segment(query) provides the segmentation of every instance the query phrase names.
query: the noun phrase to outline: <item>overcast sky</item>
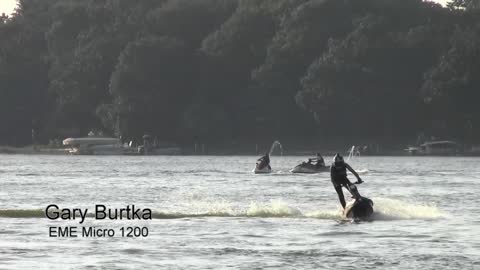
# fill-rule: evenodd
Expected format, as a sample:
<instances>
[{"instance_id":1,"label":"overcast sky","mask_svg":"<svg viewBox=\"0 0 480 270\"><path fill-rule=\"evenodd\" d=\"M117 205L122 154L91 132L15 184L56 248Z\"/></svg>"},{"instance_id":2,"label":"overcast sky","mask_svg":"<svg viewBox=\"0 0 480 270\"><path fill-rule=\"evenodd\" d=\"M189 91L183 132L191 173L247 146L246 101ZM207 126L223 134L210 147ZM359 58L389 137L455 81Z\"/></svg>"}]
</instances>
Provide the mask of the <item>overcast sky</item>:
<instances>
[{"instance_id":1,"label":"overcast sky","mask_svg":"<svg viewBox=\"0 0 480 270\"><path fill-rule=\"evenodd\" d=\"M16 0L0 0L0 13L4 13L8 14L12 13L14 8L16 5Z\"/></svg>"},{"instance_id":2,"label":"overcast sky","mask_svg":"<svg viewBox=\"0 0 480 270\"><path fill-rule=\"evenodd\" d=\"M16 0L0 0L0 13L12 14L14 8L16 5ZM449 0L435 0L433 1L441 3L443 4Z\"/></svg>"}]
</instances>

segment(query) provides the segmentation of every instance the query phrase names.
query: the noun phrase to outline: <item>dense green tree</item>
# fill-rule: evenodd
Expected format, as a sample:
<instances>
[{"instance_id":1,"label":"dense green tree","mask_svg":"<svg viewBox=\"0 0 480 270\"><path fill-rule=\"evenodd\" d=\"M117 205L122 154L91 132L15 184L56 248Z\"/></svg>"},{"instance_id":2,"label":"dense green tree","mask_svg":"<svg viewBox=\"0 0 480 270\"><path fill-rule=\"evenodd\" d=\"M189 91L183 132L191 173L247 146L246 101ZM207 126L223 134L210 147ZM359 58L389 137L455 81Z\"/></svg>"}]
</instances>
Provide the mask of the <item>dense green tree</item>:
<instances>
[{"instance_id":1,"label":"dense green tree","mask_svg":"<svg viewBox=\"0 0 480 270\"><path fill-rule=\"evenodd\" d=\"M228 133L238 137L261 136L271 136L280 130L275 130L274 124L268 117L271 112L288 109L270 106L273 97L266 91L255 84L252 80L252 71L263 62L266 56L266 48L271 41L280 22L285 15L298 1L285 0L279 1L261 1L245 0L240 2L232 16L216 31L212 33L203 40L202 50L208 58L210 83L200 95L204 97L202 103L205 107L214 107L213 111L222 112L222 118L230 125L225 126L223 133Z\"/></svg>"},{"instance_id":2,"label":"dense green tree","mask_svg":"<svg viewBox=\"0 0 480 270\"><path fill-rule=\"evenodd\" d=\"M55 137L82 136L92 129L128 139L140 139L145 132L174 142L252 140L276 137L310 138L321 137L382 140L387 137L394 141L412 138L419 132L438 136L462 138L472 140L480 133L480 111L474 102L478 98L479 34L480 15L477 0L453 0L446 9L432 2L417 0L180 0L21 0L14 15L0 17L0 144L31 144L32 128L42 141Z\"/></svg>"},{"instance_id":3,"label":"dense green tree","mask_svg":"<svg viewBox=\"0 0 480 270\"><path fill-rule=\"evenodd\" d=\"M200 1L180 0L170 0L156 9L148 13L148 19L149 31L153 34L160 36L167 36L179 38L185 41L187 45L197 49L200 45L201 41L210 33L216 30L223 22L229 18L236 8L237 1L227 0L204 0Z\"/></svg>"},{"instance_id":4,"label":"dense green tree","mask_svg":"<svg viewBox=\"0 0 480 270\"><path fill-rule=\"evenodd\" d=\"M476 9L480 8L480 1L478 0L453 0L449 2L448 1L447 5L449 8L454 9Z\"/></svg>"},{"instance_id":5,"label":"dense green tree","mask_svg":"<svg viewBox=\"0 0 480 270\"><path fill-rule=\"evenodd\" d=\"M450 47L446 53L441 57L439 63L427 73L426 79L423 86L423 96L426 102L433 109L432 117L436 124L434 132L449 136L464 137L471 138L480 134L480 110L476 104L480 97L480 71L478 67L480 60L480 30L478 27L462 28L457 27L450 41Z\"/></svg>"},{"instance_id":6,"label":"dense green tree","mask_svg":"<svg viewBox=\"0 0 480 270\"><path fill-rule=\"evenodd\" d=\"M111 79L111 92L115 99L114 103L117 107L121 118L121 134L125 137L139 137L146 133L156 134L162 139L171 139L178 138L179 123L183 111L190 100L192 84L195 79L197 69L195 57L187 47L183 41L174 38L149 36L129 43L121 55Z\"/></svg>"},{"instance_id":7,"label":"dense green tree","mask_svg":"<svg viewBox=\"0 0 480 270\"><path fill-rule=\"evenodd\" d=\"M410 6L392 2L378 10L376 14L369 13L353 20L354 30L343 39L331 40L325 53L315 62L310 67L302 82L303 89L297 96L297 101L306 109L314 113L317 120L330 129L323 131L330 135L342 135L348 137L357 137L371 138L379 134L392 138L412 137L422 126L421 117L414 117L420 114L422 105L418 90L422 84L424 71L434 64L439 52L431 48L436 45L435 34L440 30L429 23L441 9L420 9L424 4L418 1L412 1ZM411 14L418 13L409 21L398 21L395 15L401 6Z\"/></svg>"},{"instance_id":8,"label":"dense green tree","mask_svg":"<svg viewBox=\"0 0 480 270\"><path fill-rule=\"evenodd\" d=\"M296 106L294 97L300 88L300 79L305 73L312 60L320 56L325 48L329 39L345 35L347 31L351 29L351 24L348 19L352 11L345 1L312 0L310 1L288 1L296 3L282 17L277 31L267 49L266 59L261 66L254 70L253 77L260 85L269 98L269 105L264 112L277 128L286 127L297 134L306 127L313 127L313 118L305 114ZM305 131L313 132L311 128Z\"/></svg>"},{"instance_id":9,"label":"dense green tree","mask_svg":"<svg viewBox=\"0 0 480 270\"><path fill-rule=\"evenodd\" d=\"M49 110L48 83L48 62L46 58L47 49L44 37L45 31L51 23L48 7L56 2L52 0L41 1L21 0L16 14L0 25L0 143L19 145L31 143L32 135L32 129L39 130L43 128Z\"/></svg>"}]
</instances>

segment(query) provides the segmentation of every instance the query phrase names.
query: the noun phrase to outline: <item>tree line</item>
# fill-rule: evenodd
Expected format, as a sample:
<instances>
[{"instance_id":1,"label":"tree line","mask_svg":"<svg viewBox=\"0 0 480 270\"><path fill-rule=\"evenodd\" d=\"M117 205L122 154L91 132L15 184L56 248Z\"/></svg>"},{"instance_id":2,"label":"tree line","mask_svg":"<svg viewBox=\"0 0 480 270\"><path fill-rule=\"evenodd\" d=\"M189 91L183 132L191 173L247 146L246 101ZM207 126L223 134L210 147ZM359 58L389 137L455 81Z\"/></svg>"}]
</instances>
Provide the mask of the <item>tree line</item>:
<instances>
[{"instance_id":1,"label":"tree line","mask_svg":"<svg viewBox=\"0 0 480 270\"><path fill-rule=\"evenodd\" d=\"M432 2L417 0L85 0L20 0L14 15L0 17L0 144L20 145L32 143L32 138L44 142L51 138L86 135L91 129L127 139L140 139L146 132L164 141L183 143L200 140L207 142L278 137L293 138L353 138L357 140L408 140L417 138L419 134L473 141L480 135L480 31L480 0L453 0L445 8Z\"/></svg>"}]
</instances>

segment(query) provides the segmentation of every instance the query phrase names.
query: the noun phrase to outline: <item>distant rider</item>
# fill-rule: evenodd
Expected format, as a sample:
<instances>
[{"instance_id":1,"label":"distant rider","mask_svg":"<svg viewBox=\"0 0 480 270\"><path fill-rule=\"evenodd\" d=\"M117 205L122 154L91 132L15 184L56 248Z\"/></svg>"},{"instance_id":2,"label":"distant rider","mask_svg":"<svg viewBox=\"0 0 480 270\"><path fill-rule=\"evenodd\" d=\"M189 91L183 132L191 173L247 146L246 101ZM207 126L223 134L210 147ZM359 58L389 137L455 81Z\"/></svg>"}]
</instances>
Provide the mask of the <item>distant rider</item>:
<instances>
[{"instance_id":1,"label":"distant rider","mask_svg":"<svg viewBox=\"0 0 480 270\"><path fill-rule=\"evenodd\" d=\"M259 162L262 166L263 165L260 169L262 169L266 166L262 164L266 164L269 170L271 170L269 155L268 151L266 154L257 160L257 164L259 164Z\"/></svg>"},{"instance_id":2,"label":"distant rider","mask_svg":"<svg viewBox=\"0 0 480 270\"><path fill-rule=\"evenodd\" d=\"M316 162L315 165L315 166L320 167L325 167L325 163L324 159L321 155L320 153L317 153L315 158L309 158L307 163L310 164L312 164L312 162Z\"/></svg>"},{"instance_id":3,"label":"distant rider","mask_svg":"<svg viewBox=\"0 0 480 270\"><path fill-rule=\"evenodd\" d=\"M341 204L344 209L346 204L342 188L343 187L347 188L352 195L356 199L360 199L362 198L359 193L355 185L351 183L347 176L347 169L354 174L358 181L357 180L356 184L360 184L364 182L362 180L359 176L357 172L346 163L341 155L337 153L334 158L334 162L332 163L330 171L331 175L331 180L338 195Z\"/></svg>"}]
</instances>

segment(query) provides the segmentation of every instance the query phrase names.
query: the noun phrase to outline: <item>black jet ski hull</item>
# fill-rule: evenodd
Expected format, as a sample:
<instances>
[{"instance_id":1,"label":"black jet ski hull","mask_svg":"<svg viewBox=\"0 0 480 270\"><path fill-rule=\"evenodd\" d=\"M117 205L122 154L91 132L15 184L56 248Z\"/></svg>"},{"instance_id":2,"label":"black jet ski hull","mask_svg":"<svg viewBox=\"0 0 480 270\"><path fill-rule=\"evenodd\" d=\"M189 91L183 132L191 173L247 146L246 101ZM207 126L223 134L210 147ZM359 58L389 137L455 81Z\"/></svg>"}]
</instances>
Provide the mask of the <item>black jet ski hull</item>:
<instances>
[{"instance_id":1,"label":"black jet ski hull","mask_svg":"<svg viewBox=\"0 0 480 270\"><path fill-rule=\"evenodd\" d=\"M313 174L323 172L328 172L329 170L329 168L325 166L320 167L316 167L318 166L312 164L304 163L305 164L300 164L295 167L290 171L293 173L298 173Z\"/></svg>"},{"instance_id":2,"label":"black jet ski hull","mask_svg":"<svg viewBox=\"0 0 480 270\"><path fill-rule=\"evenodd\" d=\"M355 200L351 202L349 202L345 208L344 213L344 215L346 218L358 220L372 220L374 211L373 206L373 201L363 196L361 200Z\"/></svg>"},{"instance_id":3,"label":"black jet ski hull","mask_svg":"<svg viewBox=\"0 0 480 270\"><path fill-rule=\"evenodd\" d=\"M265 164L265 162L261 161L262 162L257 162L256 166L253 171L256 174L267 174L272 172L272 170L269 164Z\"/></svg>"},{"instance_id":4,"label":"black jet ski hull","mask_svg":"<svg viewBox=\"0 0 480 270\"><path fill-rule=\"evenodd\" d=\"M270 168L266 167L262 169L260 169L256 167L253 171L255 174L267 174L272 172L272 170Z\"/></svg>"}]
</instances>

